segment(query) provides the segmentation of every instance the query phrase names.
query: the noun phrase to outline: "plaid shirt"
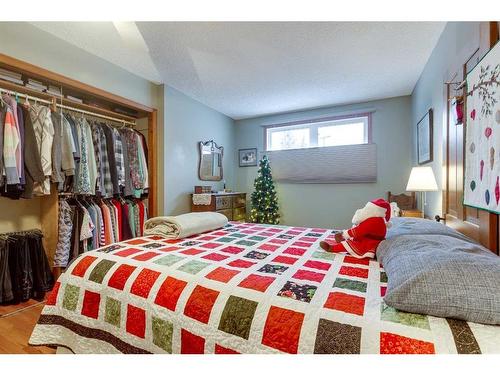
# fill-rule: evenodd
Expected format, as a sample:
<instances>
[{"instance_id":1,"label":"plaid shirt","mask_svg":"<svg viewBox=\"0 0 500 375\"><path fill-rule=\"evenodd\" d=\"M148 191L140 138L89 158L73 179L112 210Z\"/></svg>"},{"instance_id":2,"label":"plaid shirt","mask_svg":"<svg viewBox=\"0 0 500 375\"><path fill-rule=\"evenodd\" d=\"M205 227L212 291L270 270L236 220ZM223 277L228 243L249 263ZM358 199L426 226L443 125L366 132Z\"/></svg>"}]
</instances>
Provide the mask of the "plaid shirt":
<instances>
[{"instance_id":1,"label":"plaid shirt","mask_svg":"<svg viewBox=\"0 0 500 375\"><path fill-rule=\"evenodd\" d=\"M115 150L115 154L118 182L119 186L124 187L125 185L125 172L123 152L123 148L122 139L120 134L118 130L114 127L113 131Z\"/></svg>"},{"instance_id":2,"label":"plaid shirt","mask_svg":"<svg viewBox=\"0 0 500 375\"><path fill-rule=\"evenodd\" d=\"M143 189L143 180L140 175L139 166L139 158L138 151L137 138L135 132L129 129L123 129L121 133L125 136L121 139L125 139L130 167L130 171L133 187L136 189Z\"/></svg>"},{"instance_id":3,"label":"plaid shirt","mask_svg":"<svg viewBox=\"0 0 500 375\"><path fill-rule=\"evenodd\" d=\"M101 148L100 147L101 175L101 180L103 188L102 193L103 197L107 198L111 198L113 195L113 186L112 182L109 162L108 153L106 140L104 132L101 127L102 125L98 126L100 140L100 144Z\"/></svg>"}]
</instances>

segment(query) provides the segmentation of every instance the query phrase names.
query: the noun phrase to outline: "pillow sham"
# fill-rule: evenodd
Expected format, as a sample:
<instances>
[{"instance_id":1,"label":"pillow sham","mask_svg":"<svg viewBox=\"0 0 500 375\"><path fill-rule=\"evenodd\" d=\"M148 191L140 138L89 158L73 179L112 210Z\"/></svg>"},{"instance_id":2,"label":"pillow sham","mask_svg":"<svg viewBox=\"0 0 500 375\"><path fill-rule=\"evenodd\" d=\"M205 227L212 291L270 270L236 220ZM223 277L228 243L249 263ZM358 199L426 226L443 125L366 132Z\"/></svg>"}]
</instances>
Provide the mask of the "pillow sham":
<instances>
[{"instance_id":1,"label":"pillow sham","mask_svg":"<svg viewBox=\"0 0 500 375\"><path fill-rule=\"evenodd\" d=\"M400 216L401 212L401 211L396 202L390 202L391 212L391 218L398 217Z\"/></svg>"},{"instance_id":2,"label":"pillow sham","mask_svg":"<svg viewBox=\"0 0 500 375\"><path fill-rule=\"evenodd\" d=\"M418 222L408 234L394 234L402 231L397 230L378 246L377 257L383 266L388 278L387 290L384 300L387 305L403 311L465 320L478 323L500 325L500 258L485 248L441 224L435 223L442 228L424 224L424 229ZM416 234L423 229L426 234Z\"/></svg>"}]
</instances>

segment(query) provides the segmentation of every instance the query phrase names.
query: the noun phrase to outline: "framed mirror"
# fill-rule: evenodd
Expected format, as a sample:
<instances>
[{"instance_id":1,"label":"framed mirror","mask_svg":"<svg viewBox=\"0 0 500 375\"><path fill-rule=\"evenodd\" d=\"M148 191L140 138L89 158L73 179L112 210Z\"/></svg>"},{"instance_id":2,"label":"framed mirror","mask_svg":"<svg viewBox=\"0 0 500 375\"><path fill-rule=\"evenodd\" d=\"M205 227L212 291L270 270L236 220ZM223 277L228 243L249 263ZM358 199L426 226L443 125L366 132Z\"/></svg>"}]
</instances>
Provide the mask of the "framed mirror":
<instances>
[{"instance_id":1,"label":"framed mirror","mask_svg":"<svg viewBox=\"0 0 500 375\"><path fill-rule=\"evenodd\" d=\"M211 140L205 142L201 141L199 143L199 179L205 181L218 181L222 180L223 176L223 168L222 164L223 154L223 147L217 145L215 141Z\"/></svg>"}]
</instances>

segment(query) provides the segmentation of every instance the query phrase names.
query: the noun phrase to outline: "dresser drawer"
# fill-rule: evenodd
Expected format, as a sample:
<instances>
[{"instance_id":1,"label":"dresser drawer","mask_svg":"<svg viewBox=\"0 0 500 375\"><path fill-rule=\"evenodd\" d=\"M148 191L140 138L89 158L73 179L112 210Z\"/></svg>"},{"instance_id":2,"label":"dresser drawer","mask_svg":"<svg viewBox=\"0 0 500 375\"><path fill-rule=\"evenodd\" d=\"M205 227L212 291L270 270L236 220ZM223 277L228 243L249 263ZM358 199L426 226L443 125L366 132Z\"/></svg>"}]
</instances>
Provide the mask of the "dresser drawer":
<instances>
[{"instance_id":1,"label":"dresser drawer","mask_svg":"<svg viewBox=\"0 0 500 375\"><path fill-rule=\"evenodd\" d=\"M246 211L245 207L242 207L238 208L234 208L233 211L233 219L234 221L238 221L245 220L246 218Z\"/></svg>"},{"instance_id":2,"label":"dresser drawer","mask_svg":"<svg viewBox=\"0 0 500 375\"><path fill-rule=\"evenodd\" d=\"M229 219L227 220L233 220L233 213L232 209L227 209L223 210L219 210L215 211L217 212L224 215Z\"/></svg>"},{"instance_id":3,"label":"dresser drawer","mask_svg":"<svg viewBox=\"0 0 500 375\"><path fill-rule=\"evenodd\" d=\"M222 210L229 209L232 207L231 202L232 202L231 198L233 198L230 196L217 196L216 199L216 210Z\"/></svg>"},{"instance_id":4,"label":"dresser drawer","mask_svg":"<svg viewBox=\"0 0 500 375\"><path fill-rule=\"evenodd\" d=\"M242 194L241 195L237 195L233 197L233 208L244 207L246 206L246 195Z\"/></svg>"}]
</instances>

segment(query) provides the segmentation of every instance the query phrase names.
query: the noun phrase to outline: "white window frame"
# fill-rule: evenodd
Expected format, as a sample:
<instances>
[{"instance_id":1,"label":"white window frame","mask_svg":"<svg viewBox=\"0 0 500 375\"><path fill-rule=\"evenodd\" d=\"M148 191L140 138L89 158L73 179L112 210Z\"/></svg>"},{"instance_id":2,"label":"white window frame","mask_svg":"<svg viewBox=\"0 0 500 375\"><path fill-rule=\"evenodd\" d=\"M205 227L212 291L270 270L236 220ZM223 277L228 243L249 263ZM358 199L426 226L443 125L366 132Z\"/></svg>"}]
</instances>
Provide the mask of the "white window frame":
<instances>
[{"instance_id":1,"label":"white window frame","mask_svg":"<svg viewBox=\"0 0 500 375\"><path fill-rule=\"evenodd\" d=\"M372 112L367 113L359 113L350 115L336 116L314 119L293 122L271 125L264 126L264 141L265 151L285 151L289 149L277 150L271 150L269 146L272 133L285 130L299 129L308 128L310 131L309 135L310 143L309 147L305 147L304 149L308 148L323 147L318 145L318 129L321 127L336 125L346 125L344 124L363 122L364 124L364 136L363 143L358 144L367 144L372 143Z\"/></svg>"}]
</instances>

